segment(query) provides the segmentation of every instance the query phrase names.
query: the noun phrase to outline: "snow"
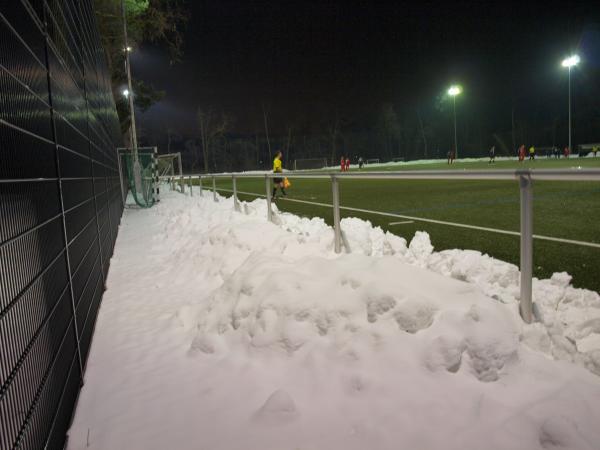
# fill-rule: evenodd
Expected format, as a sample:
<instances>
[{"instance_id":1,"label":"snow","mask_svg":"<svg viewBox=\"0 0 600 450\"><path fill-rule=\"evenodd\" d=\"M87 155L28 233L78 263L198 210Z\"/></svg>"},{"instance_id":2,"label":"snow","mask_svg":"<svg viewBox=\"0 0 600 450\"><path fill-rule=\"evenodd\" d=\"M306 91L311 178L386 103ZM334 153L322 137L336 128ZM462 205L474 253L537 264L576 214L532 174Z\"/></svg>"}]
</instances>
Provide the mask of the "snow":
<instances>
[{"instance_id":1,"label":"snow","mask_svg":"<svg viewBox=\"0 0 600 450\"><path fill-rule=\"evenodd\" d=\"M409 242L357 218L342 219L342 227L352 253L333 253L333 230L320 218L308 219L277 211L275 224L267 222L265 201L241 202L241 212L234 211L232 198L197 196L191 197L167 191L158 205L148 210L126 210L119 233L75 418L69 434L68 449L440 449L598 449L600 443L600 296L595 292L571 287L569 275L561 272L546 280L534 280L533 289L539 321L526 326L518 315L518 267L466 249L435 252L426 233L418 232Z\"/></svg>"},{"instance_id":2,"label":"snow","mask_svg":"<svg viewBox=\"0 0 600 450\"><path fill-rule=\"evenodd\" d=\"M445 158L439 158L437 159L423 159L404 161L391 161L380 163L375 163L365 164L364 168L369 170L393 168L396 167L400 169L405 166L436 164L444 163L448 160ZM335 165L324 167L320 169L306 169L294 171L287 169L283 169L284 173L300 172L329 171L340 172L340 167L339 163ZM238 174L257 175L272 174L271 170L248 170L241 172L225 172L215 173L215 175L231 175ZM479 157L461 158L453 160L453 164L467 164L477 162L489 162L489 156ZM497 156L494 161L518 161L518 156ZM555 158L548 158L544 155L538 155L536 159L546 160ZM594 158L594 154L591 151L582 157L589 158ZM580 155L572 155L571 159L575 164ZM356 163L348 166L353 169L359 169L359 165ZM193 174L194 177L202 174Z\"/></svg>"}]
</instances>

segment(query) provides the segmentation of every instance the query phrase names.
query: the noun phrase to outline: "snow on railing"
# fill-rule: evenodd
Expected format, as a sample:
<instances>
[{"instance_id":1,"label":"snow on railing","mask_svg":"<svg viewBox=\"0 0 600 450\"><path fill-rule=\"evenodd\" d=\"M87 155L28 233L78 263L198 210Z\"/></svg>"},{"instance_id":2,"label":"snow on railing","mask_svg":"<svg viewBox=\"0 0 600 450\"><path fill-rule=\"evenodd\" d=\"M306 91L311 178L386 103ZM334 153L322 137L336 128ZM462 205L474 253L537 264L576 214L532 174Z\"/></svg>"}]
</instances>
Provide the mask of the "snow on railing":
<instances>
[{"instance_id":1,"label":"snow on railing","mask_svg":"<svg viewBox=\"0 0 600 450\"><path fill-rule=\"evenodd\" d=\"M306 173L284 172L285 177L292 178L321 179L330 179L332 188L334 227L334 248L336 253L340 253L342 245L342 232L340 224L339 179L414 179L473 180L518 180L520 190L520 315L526 323L531 323L533 317L532 298L533 254L533 209L532 184L533 180L558 181L600 181L600 169L574 168L572 169L530 169L508 170L430 170L338 173L332 172ZM237 184L237 178L264 178L265 182L268 220L273 220L270 178L279 178L283 175L269 172L259 173L203 174L187 175L192 196L192 180L197 179L202 196L202 179L212 179L213 199L217 201L216 178L232 179L234 206L239 211Z\"/></svg>"}]
</instances>

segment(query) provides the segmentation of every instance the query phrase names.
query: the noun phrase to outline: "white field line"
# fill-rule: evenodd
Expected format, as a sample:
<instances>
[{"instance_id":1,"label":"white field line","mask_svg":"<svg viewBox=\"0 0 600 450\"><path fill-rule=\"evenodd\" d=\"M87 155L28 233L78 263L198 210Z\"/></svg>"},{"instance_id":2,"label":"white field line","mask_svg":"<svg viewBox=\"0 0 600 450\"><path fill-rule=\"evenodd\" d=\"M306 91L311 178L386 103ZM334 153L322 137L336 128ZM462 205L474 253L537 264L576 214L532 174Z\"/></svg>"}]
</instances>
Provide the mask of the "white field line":
<instances>
[{"instance_id":1,"label":"white field line","mask_svg":"<svg viewBox=\"0 0 600 450\"><path fill-rule=\"evenodd\" d=\"M387 224L389 225L398 225L414 223L414 221L413 220L409 220L407 221L391 222Z\"/></svg>"},{"instance_id":2,"label":"white field line","mask_svg":"<svg viewBox=\"0 0 600 450\"><path fill-rule=\"evenodd\" d=\"M340 210L358 212L375 215L405 219L409 220L436 224L496 233L516 236L520 236L520 232L478 226L438 220L411 216L401 215L392 213L342 206L340 206ZM600 248L600 244L598 243L559 238L534 234L532 238L536 239L596 248ZM333 208L333 205L324 203L307 201L303 200L287 198L282 198L286 201L308 204L325 207ZM266 195L249 192L238 191L239 194L249 195L259 197L266 197ZM231 190L217 187L217 191L234 192Z\"/></svg>"}]
</instances>

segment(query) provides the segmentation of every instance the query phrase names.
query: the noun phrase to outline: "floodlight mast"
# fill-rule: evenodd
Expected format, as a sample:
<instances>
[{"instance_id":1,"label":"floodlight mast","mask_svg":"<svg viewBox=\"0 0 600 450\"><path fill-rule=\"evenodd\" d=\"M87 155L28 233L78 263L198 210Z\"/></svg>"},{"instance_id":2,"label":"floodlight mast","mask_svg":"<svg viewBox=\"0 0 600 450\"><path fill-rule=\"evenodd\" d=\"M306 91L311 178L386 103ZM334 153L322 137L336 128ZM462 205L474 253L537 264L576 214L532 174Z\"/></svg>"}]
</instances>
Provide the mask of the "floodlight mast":
<instances>
[{"instance_id":1,"label":"floodlight mast","mask_svg":"<svg viewBox=\"0 0 600 450\"><path fill-rule=\"evenodd\" d=\"M134 163L138 163L138 151L136 127L134 105L132 83L131 77L130 60L129 55L132 49L128 42L126 9L124 0L121 0L121 4L123 19L124 45L125 61L126 74L127 74L128 87L123 91L123 95L129 100L130 117L131 126L130 130L133 158Z\"/></svg>"},{"instance_id":2,"label":"floodlight mast","mask_svg":"<svg viewBox=\"0 0 600 450\"><path fill-rule=\"evenodd\" d=\"M580 61L580 57L576 54L564 59L561 64L563 68L564 67L568 68L568 134L568 146L569 152L572 151L572 137L571 114L571 68L577 65Z\"/></svg>"},{"instance_id":3,"label":"floodlight mast","mask_svg":"<svg viewBox=\"0 0 600 450\"><path fill-rule=\"evenodd\" d=\"M456 109L456 96L462 92L462 88L457 85L453 85L448 89L448 93L453 99L454 124L454 140L455 146L454 159L458 158L457 137L457 132Z\"/></svg>"}]
</instances>

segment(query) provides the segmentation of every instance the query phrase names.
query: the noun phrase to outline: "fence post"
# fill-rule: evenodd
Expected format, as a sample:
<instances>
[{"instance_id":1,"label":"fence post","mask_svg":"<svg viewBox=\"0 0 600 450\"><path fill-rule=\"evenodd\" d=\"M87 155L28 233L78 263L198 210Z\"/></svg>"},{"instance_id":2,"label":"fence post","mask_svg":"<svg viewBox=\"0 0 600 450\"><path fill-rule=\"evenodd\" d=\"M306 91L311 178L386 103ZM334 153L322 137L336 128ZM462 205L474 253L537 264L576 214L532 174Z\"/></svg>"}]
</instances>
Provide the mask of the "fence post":
<instances>
[{"instance_id":1,"label":"fence post","mask_svg":"<svg viewBox=\"0 0 600 450\"><path fill-rule=\"evenodd\" d=\"M267 204L267 215L268 221L272 222L272 217L271 198L271 187L270 180L268 176L269 175L265 175L266 198Z\"/></svg>"},{"instance_id":2,"label":"fence post","mask_svg":"<svg viewBox=\"0 0 600 450\"><path fill-rule=\"evenodd\" d=\"M214 201L216 202L218 201L217 197L216 188L216 180L215 176L212 176L212 180L213 196Z\"/></svg>"},{"instance_id":3,"label":"fence post","mask_svg":"<svg viewBox=\"0 0 600 450\"><path fill-rule=\"evenodd\" d=\"M171 191L175 190L174 173L174 167L172 163L171 162L170 173L171 176L169 180L170 188Z\"/></svg>"},{"instance_id":4,"label":"fence post","mask_svg":"<svg viewBox=\"0 0 600 450\"><path fill-rule=\"evenodd\" d=\"M180 178L180 189L181 193L185 193L185 187L184 176L182 171L182 167L181 152L177 152L178 162L178 166Z\"/></svg>"},{"instance_id":5,"label":"fence post","mask_svg":"<svg viewBox=\"0 0 600 450\"><path fill-rule=\"evenodd\" d=\"M202 176L200 175L198 176L199 182L199 190L200 196L203 196L202 185Z\"/></svg>"},{"instance_id":6,"label":"fence post","mask_svg":"<svg viewBox=\"0 0 600 450\"><path fill-rule=\"evenodd\" d=\"M233 197L234 203L234 208L236 211L240 211L240 207L237 196L237 180L234 174L233 176L232 174Z\"/></svg>"},{"instance_id":7,"label":"fence post","mask_svg":"<svg viewBox=\"0 0 600 450\"><path fill-rule=\"evenodd\" d=\"M520 312L521 316L526 323L532 323L532 294L533 242L533 224L532 191L532 181L529 175L525 176L521 175L519 179L520 189Z\"/></svg>"},{"instance_id":8,"label":"fence post","mask_svg":"<svg viewBox=\"0 0 600 450\"><path fill-rule=\"evenodd\" d=\"M160 202L160 183L158 167L158 161L157 157L158 155L158 151L157 147L153 147L153 170L152 177L153 175L154 198L155 202Z\"/></svg>"},{"instance_id":9,"label":"fence post","mask_svg":"<svg viewBox=\"0 0 600 450\"><path fill-rule=\"evenodd\" d=\"M189 184L190 196L193 196L192 181L192 177L190 174L189 179Z\"/></svg>"},{"instance_id":10,"label":"fence post","mask_svg":"<svg viewBox=\"0 0 600 450\"><path fill-rule=\"evenodd\" d=\"M337 178L335 175L331 175L333 205L334 236L334 245L335 253L341 253L341 235L340 216L339 193L339 183Z\"/></svg>"}]
</instances>

